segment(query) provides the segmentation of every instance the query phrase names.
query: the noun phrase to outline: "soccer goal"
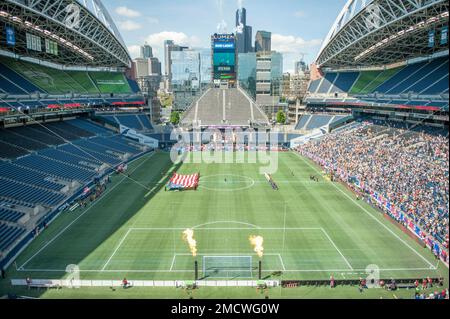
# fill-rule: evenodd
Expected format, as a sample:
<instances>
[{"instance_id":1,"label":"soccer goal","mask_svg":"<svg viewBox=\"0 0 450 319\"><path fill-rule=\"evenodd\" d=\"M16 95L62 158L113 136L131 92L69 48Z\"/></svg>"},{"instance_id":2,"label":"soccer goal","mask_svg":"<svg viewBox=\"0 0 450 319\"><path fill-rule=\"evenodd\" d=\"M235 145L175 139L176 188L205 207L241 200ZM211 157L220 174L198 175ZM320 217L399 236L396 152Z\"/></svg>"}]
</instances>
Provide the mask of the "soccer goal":
<instances>
[{"instance_id":1,"label":"soccer goal","mask_svg":"<svg viewBox=\"0 0 450 319\"><path fill-rule=\"evenodd\" d=\"M222 279L239 278L252 278L252 272L253 268L252 263L252 256L203 256L203 276L210 278Z\"/></svg>"}]
</instances>

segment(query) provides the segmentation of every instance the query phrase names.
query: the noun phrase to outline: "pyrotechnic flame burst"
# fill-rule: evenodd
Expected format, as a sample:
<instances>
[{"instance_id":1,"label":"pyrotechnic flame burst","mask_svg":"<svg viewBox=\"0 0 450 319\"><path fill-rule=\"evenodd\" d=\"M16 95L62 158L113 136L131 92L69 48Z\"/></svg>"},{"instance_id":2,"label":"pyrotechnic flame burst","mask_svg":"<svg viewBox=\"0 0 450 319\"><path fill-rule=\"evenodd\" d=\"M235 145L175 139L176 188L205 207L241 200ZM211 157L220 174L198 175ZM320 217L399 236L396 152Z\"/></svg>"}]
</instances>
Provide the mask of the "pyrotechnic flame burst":
<instances>
[{"instance_id":1,"label":"pyrotechnic flame burst","mask_svg":"<svg viewBox=\"0 0 450 319\"><path fill-rule=\"evenodd\" d=\"M183 240L187 242L189 246L191 252L194 258L195 257L197 256L197 243L195 239L194 238L194 232L192 229L188 229L183 232Z\"/></svg>"},{"instance_id":2,"label":"pyrotechnic flame burst","mask_svg":"<svg viewBox=\"0 0 450 319\"><path fill-rule=\"evenodd\" d=\"M263 244L264 240L262 236L250 236L249 241L250 239L251 244L254 248L254 250L260 258L262 258L264 253L264 249Z\"/></svg>"}]
</instances>

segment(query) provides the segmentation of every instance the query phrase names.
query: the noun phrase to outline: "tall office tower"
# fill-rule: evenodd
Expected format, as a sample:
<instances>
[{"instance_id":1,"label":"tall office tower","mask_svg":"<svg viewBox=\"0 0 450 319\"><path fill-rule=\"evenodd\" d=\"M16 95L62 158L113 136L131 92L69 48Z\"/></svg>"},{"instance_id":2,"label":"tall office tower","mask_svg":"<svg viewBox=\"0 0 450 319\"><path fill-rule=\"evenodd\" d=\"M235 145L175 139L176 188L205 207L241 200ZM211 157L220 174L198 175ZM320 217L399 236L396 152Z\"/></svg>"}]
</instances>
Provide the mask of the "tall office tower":
<instances>
[{"instance_id":1,"label":"tall office tower","mask_svg":"<svg viewBox=\"0 0 450 319\"><path fill-rule=\"evenodd\" d=\"M303 61L299 61L295 62L295 74L302 74L308 70L308 68L305 62L302 60Z\"/></svg>"},{"instance_id":2,"label":"tall office tower","mask_svg":"<svg viewBox=\"0 0 450 319\"><path fill-rule=\"evenodd\" d=\"M259 31L256 33L255 42L255 52L271 52L271 32L263 31Z\"/></svg>"},{"instance_id":3,"label":"tall office tower","mask_svg":"<svg viewBox=\"0 0 450 319\"><path fill-rule=\"evenodd\" d=\"M161 63L158 58L154 57L148 59L149 61L149 66L150 74L162 75L161 70Z\"/></svg>"},{"instance_id":4,"label":"tall office tower","mask_svg":"<svg viewBox=\"0 0 450 319\"><path fill-rule=\"evenodd\" d=\"M238 53L247 53L253 51L252 42L252 27L247 25L246 22L247 22L246 9L242 8L237 10L236 15L236 27L237 43L237 47Z\"/></svg>"},{"instance_id":5,"label":"tall office tower","mask_svg":"<svg viewBox=\"0 0 450 319\"><path fill-rule=\"evenodd\" d=\"M172 62L171 58L172 52L181 51L182 51L188 48L186 47L180 46L175 44L173 40L167 40L164 42L165 54L165 77L167 82L167 87L169 91L171 90L172 72Z\"/></svg>"},{"instance_id":6,"label":"tall office tower","mask_svg":"<svg viewBox=\"0 0 450 319\"><path fill-rule=\"evenodd\" d=\"M141 46L141 52L140 57L144 59L148 59L153 57L153 52L152 47L146 44L143 46Z\"/></svg>"}]
</instances>

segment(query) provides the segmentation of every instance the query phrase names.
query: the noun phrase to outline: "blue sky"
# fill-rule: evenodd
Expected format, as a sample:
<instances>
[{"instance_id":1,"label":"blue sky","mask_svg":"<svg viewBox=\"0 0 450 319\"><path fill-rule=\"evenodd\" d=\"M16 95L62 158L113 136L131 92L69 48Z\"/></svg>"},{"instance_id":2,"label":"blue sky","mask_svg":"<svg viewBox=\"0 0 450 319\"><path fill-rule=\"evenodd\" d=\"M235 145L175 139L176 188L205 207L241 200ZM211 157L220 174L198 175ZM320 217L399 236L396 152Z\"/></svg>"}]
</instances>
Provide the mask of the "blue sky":
<instances>
[{"instance_id":1,"label":"blue sky","mask_svg":"<svg viewBox=\"0 0 450 319\"><path fill-rule=\"evenodd\" d=\"M221 21L225 21L228 32L234 32L235 12L241 4L247 9L247 24L252 25L255 34L257 30L264 30L273 32L272 48L284 54L284 71L292 71L294 67L294 61L298 60L301 53L306 53L305 60L309 63L313 61L317 54L322 41L326 36L334 21L347 0L199 0L107 0L103 2L113 17L132 56L136 57L139 52L139 46L147 42L154 48L155 55L163 61L163 40L171 39L180 44L187 45L194 48L205 48L210 46L210 35L216 32Z\"/></svg>"}]
</instances>

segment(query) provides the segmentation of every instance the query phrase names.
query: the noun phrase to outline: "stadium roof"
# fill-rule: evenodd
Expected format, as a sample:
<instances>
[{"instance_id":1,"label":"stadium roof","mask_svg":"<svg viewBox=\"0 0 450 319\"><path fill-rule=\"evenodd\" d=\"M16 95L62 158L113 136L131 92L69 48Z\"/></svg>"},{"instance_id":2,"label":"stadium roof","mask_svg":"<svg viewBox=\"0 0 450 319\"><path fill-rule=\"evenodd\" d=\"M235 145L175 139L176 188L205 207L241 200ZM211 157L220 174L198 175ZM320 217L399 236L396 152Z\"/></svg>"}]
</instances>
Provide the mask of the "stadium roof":
<instances>
[{"instance_id":1,"label":"stadium roof","mask_svg":"<svg viewBox=\"0 0 450 319\"><path fill-rule=\"evenodd\" d=\"M5 0L0 2L0 21L4 22L2 27L9 24L15 28L16 45L12 46L2 46L2 49L21 55L26 55L64 65L70 65L100 67L130 67L131 59L123 40L112 19L100 0L31 0L27 1L19 0ZM58 43L58 55L50 54L44 49L40 52L27 49L26 32Z\"/></svg>"},{"instance_id":2,"label":"stadium roof","mask_svg":"<svg viewBox=\"0 0 450 319\"><path fill-rule=\"evenodd\" d=\"M449 17L449 4L447 0L349 0L337 18L323 44L316 61L317 65L322 68L361 67L392 64L413 58L426 56L449 48L448 44L442 45L437 40L440 32L444 26L448 25ZM429 46L429 34L430 30L435 30L435 37L436 41L434 46Z\"/></svg>"}]
</instances>

